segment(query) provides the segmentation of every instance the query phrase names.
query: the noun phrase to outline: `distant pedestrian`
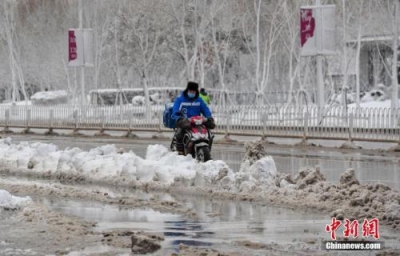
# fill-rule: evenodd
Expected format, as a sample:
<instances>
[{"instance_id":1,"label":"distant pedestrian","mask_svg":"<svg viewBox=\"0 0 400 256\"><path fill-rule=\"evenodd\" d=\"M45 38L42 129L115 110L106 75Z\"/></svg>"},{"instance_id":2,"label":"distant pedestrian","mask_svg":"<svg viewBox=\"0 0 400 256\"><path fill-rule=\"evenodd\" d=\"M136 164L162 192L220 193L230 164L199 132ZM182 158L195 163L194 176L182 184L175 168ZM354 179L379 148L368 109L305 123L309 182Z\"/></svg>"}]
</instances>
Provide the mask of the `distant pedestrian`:
<instances>
[{"instance_id":1,"label":"distant pedestrian","mask_svg":"<svg viewBox=\"0 0 400 256\"><path fill-rule=\"evenodd\" d=\"M211 100L210 97L205 90L205 88L201 88L200 93L200 95L199 95L204 102L208 105L209 105Z\"/></svg>"}]
</instances>

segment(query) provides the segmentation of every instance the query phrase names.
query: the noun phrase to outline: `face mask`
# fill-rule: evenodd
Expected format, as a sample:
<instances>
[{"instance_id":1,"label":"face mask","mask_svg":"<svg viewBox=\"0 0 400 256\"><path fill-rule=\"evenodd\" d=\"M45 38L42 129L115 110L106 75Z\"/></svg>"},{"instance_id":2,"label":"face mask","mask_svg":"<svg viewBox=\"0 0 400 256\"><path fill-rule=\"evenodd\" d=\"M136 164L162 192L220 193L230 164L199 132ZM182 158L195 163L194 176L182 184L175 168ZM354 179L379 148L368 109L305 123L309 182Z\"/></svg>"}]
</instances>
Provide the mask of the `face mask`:
<instances>
[{"instance_id":1,"label":"face mask","mask_svg":"<svg viewBox=\"0 0 400 256\"><path fill-rule=\"evenodd\" d=\"M193 98L197 95L194 93L188 93L188 97L191 98Z\"/></svg>"}]
</instances>

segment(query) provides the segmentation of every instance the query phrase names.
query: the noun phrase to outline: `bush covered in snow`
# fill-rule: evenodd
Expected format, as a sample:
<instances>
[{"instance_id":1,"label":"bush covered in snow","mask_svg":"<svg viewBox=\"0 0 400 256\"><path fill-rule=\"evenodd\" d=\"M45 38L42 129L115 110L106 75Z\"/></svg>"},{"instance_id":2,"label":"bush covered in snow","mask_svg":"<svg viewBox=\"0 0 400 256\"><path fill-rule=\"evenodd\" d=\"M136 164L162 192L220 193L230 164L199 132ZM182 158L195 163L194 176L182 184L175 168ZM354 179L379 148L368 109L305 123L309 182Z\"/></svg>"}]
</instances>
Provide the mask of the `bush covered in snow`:
<instances>
[{"instance_id":1,"label":"bush covered in snow","mask_svg":"<svg viewBox=\"0 0 400 256\"><path fill-rule=\"evenodd\" d=\"M162 97L161 96L159 93L155 93L150 95L149 96L151 105L152 104L163 104L161 103L168 101ZM140 95L139 95L132 97L132 104L136 106L146 105L145 104L145 97Z\"/></svg>"},{"instance_id":2,"label":"bush covered in snow","mask_svg":"<svg viewBox=\"0 0 400 256\"><path fill-rule=\"evenodd\" d=\"M360 102L364 103L367 102L379 102L384 101L388 99L388 90L391 90L382 84L378 84L373 88L369 91L364 91L360 92ZM329 101L331 104L338 105L342 105L344 100L344 94L342 90L337 91L339 92L334 93L330 96ZM355 103L356 99L356 97L355 92L349 91L347 91L346 100L346 104L351 104Z\"/></svg>"},{"instance_id":3,"label":"bush covered in snow","mask_svg":"<svg viewBox=\"0 0 400 256\"><path fill-rule=\"evenodd\" d=\"M51 105L64 104L68 103L68 94L65 90L61 90L59 91L46 91L38 92L31 96L31 99L32 105Z\"/></svg>"},{"instance_id":4,"label":"bush covered in snow","mask_svg":"<svg viewBox=\"0 0 400 256\"><path fill-rule=\"evenodd\" d=\"M379 101L383 101L387 99L387 95L386 94L383 90L379 89L372 89L371 91L367 92L364 93L361 98L361 102L366 102Z\"/></svg>"},{"instance_id":5,"label":"bush covered in snow","mask_svg":"<svg viewBox=\"0 0 400 256\"><path fill-rule=\"evenodd\" d=\"M136 106L146 105L145 104L145 97L140 95L136 95L138 96L134 96L132 99L132 104Z\"/></svg>"}]
</instances>

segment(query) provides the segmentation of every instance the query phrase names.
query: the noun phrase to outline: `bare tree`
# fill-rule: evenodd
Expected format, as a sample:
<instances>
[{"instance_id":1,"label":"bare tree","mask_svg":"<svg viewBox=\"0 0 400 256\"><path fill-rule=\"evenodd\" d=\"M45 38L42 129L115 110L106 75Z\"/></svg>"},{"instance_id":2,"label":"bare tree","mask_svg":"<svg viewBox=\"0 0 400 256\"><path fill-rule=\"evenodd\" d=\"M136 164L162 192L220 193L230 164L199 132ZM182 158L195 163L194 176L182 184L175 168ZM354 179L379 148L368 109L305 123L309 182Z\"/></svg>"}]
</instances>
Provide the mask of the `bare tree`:
<instances>
[{"instance_id":1,"label":"bare tree","mask_svg":"<svg viewBox=\"0 0 400 256\"><path fill-rule=\"evenodd\" d=\"M205 79L207 74L213 69L214 63L215 54L212 41L210 34L211 33L209 27L211 26L211 22L208 16L213 10L213 1L211 4L207 4L207 1L197 1L195 6L194 13L201 18L199 20L195 18L195 23L194 25L196 40L198 40L197 59L194 63L197 69L197 75L200 86L204 88L206 87Z\"/></svg>"},{"instance_id":2,"label":"bare tree","mask_svg":"<svg viewBox=\"0 0 400 256\"><path fill-rule=\"evenodd\" d=\"M223 1L218 1L219 6L217 5L213 5L210 11L210 16L212 31L212 37L214 49L214 54L216 65L218 70L219 80L222 92L222 106L225 106L226 87L225 82L225 74L229 49L231 31L233 21L231 20L229 23L230 31L226 31L227 35L225 39L217 38L217 29L220 31L223 29L220 27L217 28L216 19L217 15L222 15L221 10L227 2Z\"/></svg>"},{"instance_id":3,"label":"bare tree","mask_svg":"<svg viewBox=\"0 0 400 256\"><path fill-rule=\"evenodd\" d=\"M357 40L356 61L355 63L356 67L356 106L360 108L360 82L361 84L360 75L360 65L361 43L361 39L363 31L363 25L368 19L363 12L364 8L364 0L361 0L359 4L358 9L357 15L358 17Z\"/></svg>"},{"instance_id":4,"label":"bare tree","mask_svg":"<svg viewBox=\"0 0 400 256\"><path fill-rule=\"evenodd\" d=\"M160 28L159 20L156 19L160 9L160 1L156 0L149 1L143 0L144 1L139 1L134 4L129 4L126 8L130 15L124 14L118 15L123 29L128 30L121 36L125 40L123 45L122 43L123 52L127 50L130 52L125 52L125 62L130 62L132 67L140 76L144 92L146 108L146 119L151 119L150 100L148 88L149 70L149 66L154 60L158 43ZM127 35L127 31L129 31L129 35Z\"/></svg>"},{"instance_id":5,"label":"bare tree","mask_svg":"<svg viewBox=\"0 0 400 256\"><path fill-rule=\"evenodd\" d=\"M117 16L117 11L120 7L121 2L117 1L113 2L101 0L91 1L87 3L88 8L85 9L87 23L94 33L94 60L93 85L95 89L98 89L100 85L100 81L104 81L109 84L105 76L100 76L107 71L105 64L114 65L112 61L112 55L118 56L111 46L112 38L115 38L115 33L117 33L117 29L115 25L115 19L112 18Z\"/></svg>"},{"instance_id":6,"label":"bare tree","mask_svg":"<svg viewBox=\"0 0 400 256\"><path fill-rule=\"evenodd\" d=\"M17 73L14 53L15 23L14 14L16 5L16 1L8 0L3 2L3 14L4 14L2 23L3 25L3 30L5 33L6 42L8 46L9 63L11 80L12 91L11 95L12 99L12 103L18 100L19 96L17 88L17 80L16 73Z\"/></svg>"},{"instance_id":7,"label":"bare tree","mask_svg":"<svg viewBox=\"0 0 400 256\"><path fill-rule=\"evenodd\" d=\"M282 0L272 3L268 6L264 5L262 0L253 0L253 9L248 11L244 18L253 25L255 37L254 48L249 44L249 49L253 58L254 63L255 75L254 81L256 85L257 105L261 105L264 104L264 97L270 77L271 65L271 61L274 54L274 47L282 28L282 22L277 20L282 8ZM247 31L246 21L243 24L243 31Z\"/></svg>"},{"instance_id":8,"label":"bare tree","mask_svg":"<svg viewBox=\"0 0 400 256\"><path fill-rule=\"evenodd\" d=\"M189 80L195 80L195 69L197 58L197 52L199 47L198 43L199 43L197 32L198 32L196 25L198 25L197 21L197 17L195 16L194 20L190 18L190 14L198 15L196 14L194 6L193 1L180 0L178 1L168 1L170 9L166 9L165 12L169 14L173 19L176 25L179 30L179 37L183 47L182 48L174 46L170 43L169 48L175 52L183 59L185 63L186 77ZM188 29L192 29L192 33L188 33Z\"/></svg>"},{"instance_id":9,"label":"bare tree","mask_svg":"<svg viewBox=\"0 0 400 256\"><path fill-rule=\"evenodd\" d=\"M294 86L297 79L300 68L299 43L299 34L298 15L300 8L299 2L294 2L285 0L283 3L282 14L284 18L285 26L282 32L283 36L282 43L285 48L287 53L286 60L288 59L288 66L289 68L287 72L288 73L289 91L287 102L286 105L291 105L293 100Z\"/></svg>"},{"instance_id":10,"label":"bare tree","mask_svg":"<svg viewBox=\"0 0 400 256\"><path fill-rule=\"evenodd\" d=\"M65 60L64 52L66 51L65 42L65 36L66 30L63 26L68 23L69 17L66 7L68 3L66 0L60 1L38 0L36 1L20 0L15 8L13 40L14 58L17 72L15 72L20 89L26 100L28 96L24 90L26 86L33 92L38 88L63 88L65 79L64 58Z\"/></svg>"}]
</instances>

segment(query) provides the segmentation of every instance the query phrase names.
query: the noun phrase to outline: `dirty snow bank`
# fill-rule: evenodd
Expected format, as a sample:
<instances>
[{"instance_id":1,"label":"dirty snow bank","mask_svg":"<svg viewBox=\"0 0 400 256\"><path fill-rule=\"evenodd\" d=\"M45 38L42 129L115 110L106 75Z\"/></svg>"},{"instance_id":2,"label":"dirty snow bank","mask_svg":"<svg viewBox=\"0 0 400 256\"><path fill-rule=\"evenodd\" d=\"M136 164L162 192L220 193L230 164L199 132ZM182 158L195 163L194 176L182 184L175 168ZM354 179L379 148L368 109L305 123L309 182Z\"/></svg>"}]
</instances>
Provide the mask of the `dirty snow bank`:
<instances>
[{"instance_id":1,"label":"dirty snow bank","mask_svg":"<svg viewBox=\"0 0 400 256\"><path fill-rule=\"evenodd\" d=\"M58 150L56 146L52 144L22 142L18 144L13 144L10 138L0 139L0 171L7 173L28 174L40 177L55 178L63 180L82 181L90 181L139 186L143 185L148 186L149 184L161 186L167 189L177 179L194 180L199 172L204 177L208 179L217 179L222 169L224 176L233 177L233 171L222 161L210 161L206 163L200 163L188 156L180 156L161 145L152 145L148 147L145 159L138 156L133 152L125 152L121 149L117 149L114 145L106 145L86 151L76 148L68 148L64 150Z\"/></svg>"},{"instance_id":2,"label":"dirty snow bank","mask_svg":"<svg viewBox=\"0 0 400 256\"><path fill-rule=\"evenodd\" d=\"M316 209L322 212L331 212L332 217L335 217L340 220L347 219L351 219L378 218L382 223L390 226L395 229L400 230L400 193L383 184L360 184L356 177L354 169L348 169L340 176L339 183L335 183L327 182L319 167L302 167L294 178L288 174L278 173L272 164L273 160L269 161L269 156L265 157L266 153L262 142L256 142L246 145L245 161L242 164L240 173L236 174L236 184L239 184L239 198L246 200L262 200L266 198L271 202L292 206L296 208ZM239 178L241 172L242 179Z\"/></svg>"}]
</instances>

